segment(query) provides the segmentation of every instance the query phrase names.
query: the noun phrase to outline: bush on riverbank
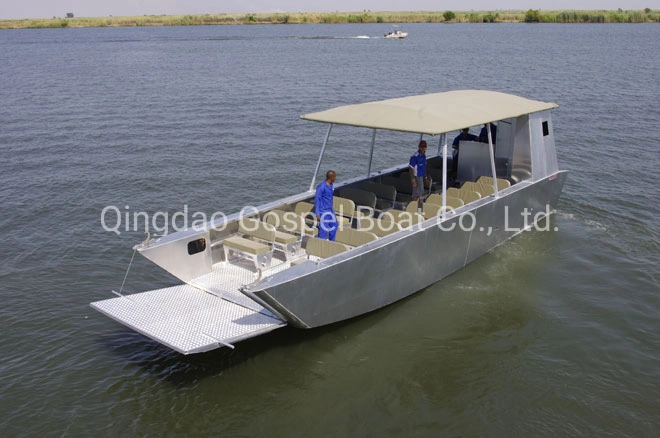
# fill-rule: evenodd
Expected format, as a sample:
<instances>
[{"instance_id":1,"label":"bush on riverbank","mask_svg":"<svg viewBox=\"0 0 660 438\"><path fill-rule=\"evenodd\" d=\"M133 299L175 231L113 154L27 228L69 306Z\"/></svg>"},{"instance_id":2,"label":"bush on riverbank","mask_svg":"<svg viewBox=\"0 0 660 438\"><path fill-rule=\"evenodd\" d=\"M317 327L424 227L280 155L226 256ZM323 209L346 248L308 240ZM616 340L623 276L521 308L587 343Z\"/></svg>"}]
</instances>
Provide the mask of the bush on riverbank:
<instances>
[{"instance_id":1,"label":"bush on riverbank","mask_svg":"<svg viewBox=\"0 0 660 438\"><path fill-rule=\"evenodd\" d=\"M39 19L0 20L0 29L19 28L101 27L140 26L174 26L236 24L290 24L323 23L331 24L346 23L422 23L461 22L479 23L506 22L605 23L627 23L660 22L660 11L648 9L642 10L622 10L580 11L576 10L564 11L542 11L538 10L520 11L509 11L505 10L473 12L433 11L389 12L369 12L299 13L215 14L193 15L150 15L130 17L90 17Z\"/></svg>"}]
</instances>

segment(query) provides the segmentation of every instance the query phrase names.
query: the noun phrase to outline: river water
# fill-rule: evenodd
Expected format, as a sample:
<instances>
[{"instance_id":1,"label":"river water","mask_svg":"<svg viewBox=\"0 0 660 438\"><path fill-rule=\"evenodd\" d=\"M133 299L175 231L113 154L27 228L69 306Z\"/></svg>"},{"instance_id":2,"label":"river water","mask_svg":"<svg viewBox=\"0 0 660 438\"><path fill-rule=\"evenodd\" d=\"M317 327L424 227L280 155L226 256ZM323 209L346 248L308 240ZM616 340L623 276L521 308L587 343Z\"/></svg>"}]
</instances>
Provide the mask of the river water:
<instances>
[{"instance_id":1,"label":"river water","mask_svg":"<svg viewBox=\"0 0 660 438\"><path fill-rule=\"evenodd\" d=\"M0 285L2 333L0 377L0 429L4 436L153 435L266 436L654 436L660 424L660 246L657 169L660 143L660 62L656 54L660 33L658 25L417 24L406 26L411 36L400 41L382 39L388 25L307 25L18 30L0 32L0 242ZM111 205L123 212L231 212L308 189L326 126L300 120L298 115L339 105L416 94L470 88L496 90L560 104L553 114L560 167L571 171L552 225L558 232L528 231L444 280L403 301L355 320L307 331L285 328L227 349L187 357L179 355L91 310L87 303L109 297L120 288L135 244L144 239L143 230L103 230L101 211ZM354 129L338 132L327 162L338 170L339 180L365 172L371 133ZM130 293L177 284L177 280L140 257L135 257L123 291ZM403 135L376 151L376 169L407 162L418 137Z\"/></svg>"}]
</instances>

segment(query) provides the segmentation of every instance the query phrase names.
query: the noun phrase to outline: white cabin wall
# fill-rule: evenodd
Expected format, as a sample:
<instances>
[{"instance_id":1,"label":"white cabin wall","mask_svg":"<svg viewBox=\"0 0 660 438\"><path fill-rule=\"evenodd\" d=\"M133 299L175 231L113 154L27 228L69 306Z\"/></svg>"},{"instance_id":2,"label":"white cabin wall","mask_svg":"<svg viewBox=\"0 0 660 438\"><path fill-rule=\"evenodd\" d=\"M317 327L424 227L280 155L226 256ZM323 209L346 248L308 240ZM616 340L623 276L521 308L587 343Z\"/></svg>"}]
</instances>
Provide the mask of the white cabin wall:
<instances>
[{"instance_id":1,"label":"white cabin wall","mask_svg":"<svg viewBox=\"0 0 660 438\"><path fill-rule=\"evenodd\" d=\"M529 115L532 165L532 174L533 180L539 180L557 172L558 166L556 157L554 137L552 127L551 113L549 110ZM544 131L543 123L547 123L547 130Z\"/></svg>"}]
</instances>

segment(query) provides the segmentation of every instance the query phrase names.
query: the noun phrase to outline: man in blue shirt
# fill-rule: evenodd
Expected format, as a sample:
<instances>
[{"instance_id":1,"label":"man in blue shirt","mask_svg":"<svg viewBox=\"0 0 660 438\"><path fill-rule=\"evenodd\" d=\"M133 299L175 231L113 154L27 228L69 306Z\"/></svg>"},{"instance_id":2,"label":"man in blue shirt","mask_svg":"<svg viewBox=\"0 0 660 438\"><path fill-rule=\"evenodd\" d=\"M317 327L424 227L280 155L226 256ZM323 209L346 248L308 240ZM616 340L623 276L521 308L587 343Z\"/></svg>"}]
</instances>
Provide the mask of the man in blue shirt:
<instances>
[{"instance_id":1,"label":"man in blue shirt","mask_svg":"<svg viewBox=\"0 0 660 438\"><path fill-rule=\"evenodd\" d=\"M424 190L424 178L426 174L426 167L427 163L425 154L427 146L427 141L421 140L418 147L418 151L410 158L409 165L409 170L412 186L412 201L418 201L422 195Z\"/></svg>"},{"instance_id":2,"label":"man in blue shirt","mask_svg":"<svg viewBox=\"0 0 660 438\"><path fill-rule=\"evenodd\" d=\"M488 125L490 125L491 134L492 142L493 145L496 144L497 128L496 124L491 123L489 124L485 124L483 128L481 130L479 136L479 141L483 143L487 143L489 142L488 137Z\"/></svg>"},{"instance_id":3,"label":"man in blue shirt","mask_svg":"<svg viewBox=\"0 0 660 438\"><path fill-rule=\"evenodd\" d=\"M469 133L469 128L463 128L461 132L454 140L452 144L453 171L455 172L457 169L457 165L459 153L459 147L461 141L478 141L478 137L476 135Z\"/></svg>"},{"instance_id":4,"label":"man in blue shirt","mask_svg":"<svg viewBox=\"0 0 660 438\"><path fill-rule=\"evenodd\" d=\"M319 226L318 238L334 241L338 225L333 205L333 198L334 188L333 184L336 178L336 174L333 170L329 170L326 174L326 179L317 186L315 198L315 213Z\"/></svg>"}]
</instances>

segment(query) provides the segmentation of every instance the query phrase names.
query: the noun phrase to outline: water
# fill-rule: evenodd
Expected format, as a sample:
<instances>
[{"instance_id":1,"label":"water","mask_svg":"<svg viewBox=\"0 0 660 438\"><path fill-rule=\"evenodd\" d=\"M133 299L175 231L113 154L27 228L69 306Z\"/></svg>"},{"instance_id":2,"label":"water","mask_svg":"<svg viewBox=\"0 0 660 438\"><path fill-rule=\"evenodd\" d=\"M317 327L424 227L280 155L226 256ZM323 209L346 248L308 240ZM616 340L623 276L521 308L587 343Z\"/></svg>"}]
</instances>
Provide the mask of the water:
<instances>
[{"instance_id":1,"label":"water","mask_svg":"<svg viewBox=\"0 0 660 438\"><path fill-rule=\"evenodd\" d=\"M0 387L3 436L185 434L235 436L575 436L654 436L660 422L660 326L657 156L660 134L660 63L654 55L660 31L656 25L417 25L405 26L411 36L402 42L376 38L389 29L380 25L310 25L34 30L0 32L0 158L1 316L2 332ZM493 89L560 104L553 116L561 167L571 171L553 224L559 232L526 232L443 281L406 300L355 320L307 332L288 328L225 349L190 357L180 356L89 309L88 302L110 297L121 285L134 245L145 237L141 231L106 232L101 226L101 211L110 204L129 212L227 212L307 189L326 127L299 119L298 115L342 104L463 88ZM338 130L328 158L341 179L363 172L371 139L368 131ZM136 292L175 284L177 280L137 256L124 290ZM377 152L376 168L405 162L414 149L416 136L401 135Z\"/></svg>"}]
</instances>

